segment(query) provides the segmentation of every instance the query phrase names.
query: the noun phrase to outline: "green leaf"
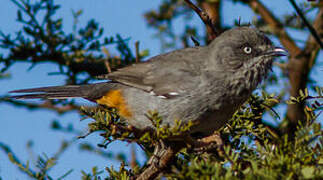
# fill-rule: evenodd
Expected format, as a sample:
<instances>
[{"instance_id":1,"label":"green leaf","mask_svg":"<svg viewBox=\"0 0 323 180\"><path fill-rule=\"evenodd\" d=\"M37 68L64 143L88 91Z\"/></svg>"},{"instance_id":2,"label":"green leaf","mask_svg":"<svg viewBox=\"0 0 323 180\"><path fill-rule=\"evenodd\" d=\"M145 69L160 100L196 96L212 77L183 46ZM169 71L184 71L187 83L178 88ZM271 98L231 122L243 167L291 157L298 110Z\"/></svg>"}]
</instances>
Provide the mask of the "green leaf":
<instances>
[{"instance_id":1,"label":"green leaf","mask_svg":"<svg viewBox=\"0 0 323 180\"><path fill-rule=\"evenodd\" d=\"M314 177L314 172L315 168L312 166L307 166L305 167L301 170L302 174L304 177L304 178L309 179L313 177Z\"/></svg>"},{"instance_id":2,"label":"green leaf","mask_svg":"<svg viewBox=\"0 0 323 180\"><path fill-rule=\"evenodd\" d=\"M323 165L323 158L320 158L318 162L318 164Z\"/></svg>"},{"instance_id":3,"label":"green leaf","mask_svg":"<svg viewBox=\"0 0 323 180\"><path fill-rule=\"evenodd\" d=\"M149 55L149 51L150 50L146 49L142 51L141 50L140 55L141 57L145 57Z\"/></svg>"},{"instance_id":4,"label":"green leaf","mask_svg":"<svg viewBox=\"0 0 323 180\"><path fill-rule=\"evenodd\" d=\"M17 21L22 21L22 14L20 10L18 10L17 13Z\"/></svg>"}]
</instances>

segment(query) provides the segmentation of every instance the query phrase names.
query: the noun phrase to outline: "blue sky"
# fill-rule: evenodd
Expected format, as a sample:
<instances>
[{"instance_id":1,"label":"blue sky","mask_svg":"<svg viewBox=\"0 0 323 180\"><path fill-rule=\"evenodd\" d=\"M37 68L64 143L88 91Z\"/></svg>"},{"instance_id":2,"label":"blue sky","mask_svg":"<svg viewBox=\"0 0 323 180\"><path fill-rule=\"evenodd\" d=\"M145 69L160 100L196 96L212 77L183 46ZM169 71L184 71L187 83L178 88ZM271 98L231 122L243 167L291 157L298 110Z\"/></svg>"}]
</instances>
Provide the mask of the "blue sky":
<instances>
[{"instance_id":1,"label":"blue sky","mask_svg":"<svg viewBox=\"0 0 323 180\"><path fill-rule=\"evenodd\" d=\"M157 55L160 51L160 44L158 39L153 38L155 31L146 25L143 17L143 13L153 8L156 9L161 1L141 0L136 1L132 0L125 0L121 1L111 0L98 0L92 1L88 0L66 1L58 0L55 2L62 5L57 15L64 18L64 27L67 31L71 31L72 24L73 20L71 10L76 10L83 9L83 14L80 18L80 22L79 26L84 26L88 20L93 18L104 27L106 36L112 36L118 33L125 37L131 37L129 45L133 47L135 41L140 40L140 49L150 49L150 56ZM28 140L34 140L33 149L36 155L44 153L50 156L57 151L60 142L65 139L71 140L76 137L73 135L50 130L50 124L54 119L65 125L72 123L76 128L85 132L89 120L80 122L80 116L76 113L71 113L61 116L49 111L31 111L20 108L10 106L2 103L0 107L0 142L4 143L10 146L15 153L20 157L23 162L29 160L32 164L36 157L31 156L25 147ZM13 66L9 71L12 75L11 79L0 80L0 95L6 94L9 91L14 89L53 85L59 85L64 83L64 77L60 76L48 76L47 72L52 72L57 71L57 67L49 63L39 65L28 72L28 64L20 63ZM79 179L81 169L90 172L92 166L98 166L101 170L107 166L111 166L118 167L119 162L108 160L86 152L79 151L77 144L83 142L88 141L100 144L101 140L97 134L93 134L85 139L77 140L71 148L63 154L56 167L50 173L54 178L73 168L73 173L66 179ZM17 31L21 26L15 22L16 18L16 6L9 0L5 0L0 7L0 30L6 33L12 33ZM252 21L254 14L245 6L238 4L233 4L226 0L223 18L227 24L232 24L234 20L240 16L243 22L247 22ZM26 175L19 172L16 167L9 162L7 156L0 150L0 176L4 179L26 179ZM287 1L265 1L267 6L271 9L275 9L275 13L282 15L293 10ZM121 142L117 142L108 146L107 151L118 152L123 151L126 155L130 154L129 150L130 145ZM315 79L321 79L322 75L322 68L316 68L311 75ZM202 23L195 15L193 23L198 24ZM303 33L299 33L299 38L306 39L307 35ZM176 24L180 29L182 21L179 19ZM87 105L86 101L80 101L81 104ZM143 156L139 154L140 159L142 160ZM0 53L5 53L1 48ZM322 52L319 58L322 59ZM322 79L319 84L322 86Z\"/></svg>"}]
</instances>

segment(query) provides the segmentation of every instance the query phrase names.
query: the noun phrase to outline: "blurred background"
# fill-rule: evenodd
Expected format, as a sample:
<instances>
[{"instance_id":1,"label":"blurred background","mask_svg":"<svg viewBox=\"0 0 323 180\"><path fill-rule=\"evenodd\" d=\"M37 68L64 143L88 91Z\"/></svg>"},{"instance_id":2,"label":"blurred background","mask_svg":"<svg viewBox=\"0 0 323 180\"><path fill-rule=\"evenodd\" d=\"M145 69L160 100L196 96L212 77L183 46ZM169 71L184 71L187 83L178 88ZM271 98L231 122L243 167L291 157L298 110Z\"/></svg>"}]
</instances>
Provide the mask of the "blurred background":
<instances>
[{"instance_id":1,"label":"blurred background","mask_svg":"<svg viewBox=\"0 0 323 180\"><path fill-rule=\"evenodd\" d=\"M117 141L110 144L104 152L91 149L104 140L95 133L90 135L83 139L77 139L77 136L87 134L87 124L92 121L88 119L80 121L81 117L75 110L70 112L60 114L48 108L34 108L0 100L0 145L9 147L19 158L23 163L29 162L30 166L35 166L38 156L47 157L55 156L64 141L70 143L68 149L61 154L57 165L48 173L53 177L58 178L66 172L73 170L66 179L79 179L81 171L90 172L93 166L97 166L100 171L108 166L119 167L122 159L130 164L133 150L136 154L136 158L140 165L146 161L145 155L138 146L134 146L128 143ZM62 18L62 30L67 33L71 33L81 27L85 27L92 18L104 29L102 36L97 39L102 40L106 37L116 37L118 33L132 52L136 52L135 43L139 41L139 48L143 60L161 53L187 46L195 46L190 39L191 34L204 46L206 42L205 27L197 15L192 12L188 13L189 9L182 8L170 15L171 21L158 21L158 18L167 20L167 15L158 17L162 5L168 1L154 0L156 1L142 0L137 1L129 0L118 1L112 0L100 0L92 1L88 0L68 1L57 0L53 3L60 5L53 18ZM77 74L77 78L85 81L74 81L68 78L66 74L61 73L61 68L66 70L66 66L61 67L51 61L44 61L40 63L31 63L27 61L18 61L12 64L8 70L4 71L0 80L0 95L5 96L10 90L55 85L62 85L68 83L92 83L97 81L91 79L87 79L88 75L83 72ZM229 0L221 2L221 15L220 19L222 30L234 26L239 22L243 24L253 24L269 31L261 19L261 15L257 14L246 2ZM0 30L2 38L9 33L13 39L25 24L17 21L19 14L17 14L19 1L2 0L0 8ZM17 167L9 161L5 151L0 151L0 177L4 179L28 179L27 175L21 173ZM261 1L276 17L285 22L287 15L295 15L295 10L288 1L273 0L269 1ZM323 57L322 50L320 50L315 64L309 73L310 81L307 85L311 93L315 92L311 87L322 86ZM306 27L293 27L291 22L285 29L300 48L305 47L305 43L310 34ZM287 82L288 76L276 65L273 74L285 77L266 87L268 92L279 93L284 88L287 92L290 87ZM285 116L287 108L286 104L274 107L282 119L274 118L268 112L263 119L273 126L277 126ZM307 5L307 1L296 1L304 10L308 19L313 20L319 10ZM120 51L116 44L112 43L104 46L112 56L120 56ZM1 45L0 51L1 57L7 57L10 53L9 49ZM93 106L95 105L83 100L75 100L76 104L82 106ZM269 36L278 46L282 45L276 36ZM56 123L65 128L57 130L52 127ZM43 101L29 100L28 103L39 104ZM44 15L41 11L37 17L40 21ZM282 64L288 60L281 58L277 60ZM299 19L295 18L291 20L296 24ZM7 65L0 63L0 69ZM318 116L319 121L322 122L322 116ZM256 91L260 94L262 87ZM89 143L92 146L84 146Z\"/></svg>"}]
</instances>

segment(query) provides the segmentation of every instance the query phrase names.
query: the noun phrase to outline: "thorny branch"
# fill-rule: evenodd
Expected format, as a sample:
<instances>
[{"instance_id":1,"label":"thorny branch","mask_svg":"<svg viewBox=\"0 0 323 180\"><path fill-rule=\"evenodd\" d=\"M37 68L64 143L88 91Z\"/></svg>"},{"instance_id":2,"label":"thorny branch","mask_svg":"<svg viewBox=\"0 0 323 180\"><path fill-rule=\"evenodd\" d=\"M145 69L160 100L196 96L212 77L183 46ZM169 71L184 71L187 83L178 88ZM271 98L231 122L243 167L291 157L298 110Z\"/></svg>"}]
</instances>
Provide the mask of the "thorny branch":
<instances>
[{"instance_id":1,"label":"thorny branch","mask_svg":"<svg viewBox=\"0 0 323 180\"><path fill-rule=\"evenodd\" d=\"M153 180L166 170L170 163L174 160L176 155L182 148L190 146L190 150L194 151L196 153L202 153L206 152L217 151L222 154L223 152L223 141L219 133L215 131L215 133L209 136L199 139L195 140L188 136L183 138L186 140L179 142L180 141L174 142L170 142L166 143L162 140L155 146L154 153L149 160L148 163L149 166L138 176L137 180Z\"/></svg>"},{"instance_id":2,"label":"thorny branch","mask_svg":"<svg viewBox=\"0 0 323 180\"><path fill-rule=\"evenodd\" d=\"M158 177L170 164L175 157L178 152L180 151L183 146L178 143L176 144L169 145L165 146L164 142L160 142L155 148L154 153L148 162L149 162L149 166L137 177L137 180L152 180Z\"/></svg>"}]
</instances>

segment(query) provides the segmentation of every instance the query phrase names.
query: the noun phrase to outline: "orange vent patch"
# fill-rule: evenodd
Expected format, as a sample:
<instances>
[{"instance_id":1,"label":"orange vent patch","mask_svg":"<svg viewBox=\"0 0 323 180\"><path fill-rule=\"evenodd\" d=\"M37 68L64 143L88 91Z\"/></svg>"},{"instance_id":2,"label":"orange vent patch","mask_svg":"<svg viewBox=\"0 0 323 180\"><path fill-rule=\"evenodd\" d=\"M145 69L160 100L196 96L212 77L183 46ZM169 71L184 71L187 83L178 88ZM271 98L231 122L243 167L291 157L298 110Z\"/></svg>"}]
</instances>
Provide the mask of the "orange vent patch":
<instances>
[{"instance_id":1,"label":"orange vent patch","mask_svg":"<svg viewBox=\"0 0 323 180\"><path fill-rule=\"evenodd\" d=\"M116 108L118 111L120 116L127 118L129 118L133 115L132 114L128 108L123 96L121 90L112 90L108 92L104 95L104 96L97 100L95 101L99 104L107 106L112 108Z\"/></svg>"}]
</instances>

